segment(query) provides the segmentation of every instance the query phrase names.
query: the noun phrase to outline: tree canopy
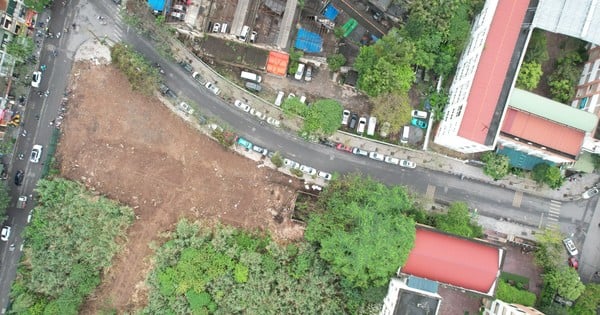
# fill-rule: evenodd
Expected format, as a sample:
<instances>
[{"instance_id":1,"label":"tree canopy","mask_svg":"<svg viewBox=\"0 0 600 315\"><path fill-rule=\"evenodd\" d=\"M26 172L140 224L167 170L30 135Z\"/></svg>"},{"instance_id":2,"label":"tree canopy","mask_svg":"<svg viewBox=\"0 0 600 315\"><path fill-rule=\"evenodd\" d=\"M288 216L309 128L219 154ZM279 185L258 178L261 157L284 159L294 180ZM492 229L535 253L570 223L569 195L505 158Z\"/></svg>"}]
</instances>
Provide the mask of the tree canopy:
<instances>
[{"instance_id":1,"label":"tree canopy","mask_svg":"<svg viewBox=\"0 0 600 315\"><path fill-rule=\"evenodd\" d=\"M528 90L534 90L538 85L543 73L541 64L536 62L526 62L523 63L519 72L516 85L520 88Z\"/></svg>"},{"instance_id":2,"label":"tree canopy","mask_svg":"<svg viewBox=\"0 0 600 315\"><path fill-rule=\"evenodd\" d=\"M447 214L437 216L435 222L435 226L442 231L461 236L470 238L481 237L482 235L482 228L471 220L472 217L469 211L468 206L465 202L452 202L449 208Z\"/></svg>"},{"instance_id":3,"label":"tree canopy","mask_svg":"<svg viewBox=\"0 0 600 315\"><path fill-rule=\"evenodd\" d=\"M481 160L485 163L484 168L484 173L489 176L496 180L502 179L504 177L509 174L510 168L510 161L508 157L504 155L498 154L492 151L484 153Z\"/></svg>"},{"instance_id":4,"label":"tree canopy","mask_svg":"<svg viewBox=\"0 0 600 315\"><path fill-rule=\"evenodd\" d=\"M376 117L381 121L390 123L390 129L393 131L397 131L410 122L412 109L409 97L407 93L392 92L391 93L382 94L372 99L374 105L371 114Z\"/></svg>"},{"instance_id":5,"label":"tree canopy","mask_svg":"<svg viewBox=\"0 0 600 315\"><path fill-rule=\"evenodd\" d=\"M1 183L3 184L0 184L0 221L3 222L6 220L7 216L7 210L9 206L11 199L11 197L9 193L8 187L5 183Z\"/></svg>"},{"instance_id":6,"label":"tree canopy","mask_svg":"<svg viewBox=\"0 0 600 315\"><path fill-rule=\"evenodd\" d=\"M18 63L23 63L25 59L33 53L35 45L32 38L24 35L20 35L15 37L7 44L6 48L6 52L11 55L15 57Z\"/></svg>"},{"instance_id":7,"label":"tree canopy","mask_svg":"<svg viewBox=\"0 0 600 315\"><path fill-rule=\"evenodd\" d=\"M577 270L564 265L544 274L544 280L545 284L552 288L562 297L572 301L576 300L585 291L585 287L581 281Z\"/></svg>"},{"instance_id":8,"label":"tree canopy","mask_svg":"<svg viewBox=\"0 0 600 315\"><path fill-rule=\"evenodd\" d=\"M319 198L318 211L310 214L305 234L306 239L319 245L319 255L331 264L333 270L355 286L361 288L385 286L397 268L405 263L415 240L415 225L413 220L402 214L413 206L413 202L404 188L398 186L388 187L371 179L352 174L332 181Z\"/></svg>"},{"instance_id":9,"label":"tree canopy","mask_svg":"<svg viewBox=\"0 0 600 315\"><path fill-rule=\"evenodd\" d=\"M327 58L327 62L329 67L331 71L336 71L340 70L341 67L345 65L346 61L346 57L342 54L338 53L339 54L333 54L328 56Z\"/></svg>"},{"instance_id":10,"label":"tree canopy","mask_svg":"<svg viewBox=\"0 0 600 315\"><path fill-rule=\"evenodd\" d=\"M115 240L124 236L125 230L132 220L133 211L103 197L92 196L80 184L62 179L38 181L38 202L32 222L25 230L24 236L27 240L25 250L26 259L18 272L17 279L12 288L13 310L18 313L26 310L37 309L49 314L77 314L80 305L88 294L100 283L100 272L110 265L112 257L120 249Z\"/></svg>"},{"instance_id":11,"label":"tree canopy","mask_svg":"<svg viewBox=\"0 0 600 315\"><path fill-rule=\"evenodd\" d=\"M343 108L339 102L331 99L323 99L317 101L309 106L305 113L305 117L302 129L302 131L312 134L327 136L331 135L337 131L341 125L342 115Z\"/></svg>"},{"instance_id":12,"label":"tree canopy","mask_svg":"<svg viewBox=\"0 0 600 315\"><path fill-rule=\"evenodd\" d=\"M575 304L571 310L572 314L579 315L595 314L600 304L600 284L592 283L587 283L584 291L576 301Z\"/></svg>"},{"instance_id":13,"label":"tree canopy","mask_svg":"<svg viewBox=\"0 0 600 315\"><path fill-rule=\"evenodd\" d=\"M116 44L111 47L111 57L113 62L124 74L127 78L133 90L139 91L144 94L152 94L157 89L159 80L159 73L144 56L134 51L132 48L122 44Z\"/></svg>"}]
</instances>

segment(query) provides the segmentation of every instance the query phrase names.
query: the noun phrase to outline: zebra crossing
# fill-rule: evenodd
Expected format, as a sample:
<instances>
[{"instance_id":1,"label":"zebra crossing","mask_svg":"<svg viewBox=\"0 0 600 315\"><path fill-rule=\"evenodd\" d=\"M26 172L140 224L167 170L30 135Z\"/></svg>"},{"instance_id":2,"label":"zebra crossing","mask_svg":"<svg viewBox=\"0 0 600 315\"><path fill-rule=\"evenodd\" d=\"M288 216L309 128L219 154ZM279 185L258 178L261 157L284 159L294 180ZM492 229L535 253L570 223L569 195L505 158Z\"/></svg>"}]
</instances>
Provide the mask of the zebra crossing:
<instances>
[{"instance_id":1,"label":"zebra crossing","mask_svg":"<svg viewBox=\"0 0 600 315\"><path fill-rule=\"evenodd\" d=\"M546 223L547 228L555 230L559 230L559 223L560 213L562 202L554 200L550 200L550 202L547 215L547 225Z\"/></svg>"}]
</instances>

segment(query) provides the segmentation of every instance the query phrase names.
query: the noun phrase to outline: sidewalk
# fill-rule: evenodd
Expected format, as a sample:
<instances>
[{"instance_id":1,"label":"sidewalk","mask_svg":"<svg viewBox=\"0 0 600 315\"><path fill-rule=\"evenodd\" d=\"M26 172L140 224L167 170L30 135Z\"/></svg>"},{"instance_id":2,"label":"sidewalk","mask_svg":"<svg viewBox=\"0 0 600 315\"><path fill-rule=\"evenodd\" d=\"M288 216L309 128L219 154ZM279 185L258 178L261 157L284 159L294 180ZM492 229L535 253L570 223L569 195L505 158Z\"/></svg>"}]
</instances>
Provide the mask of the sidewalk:
<instances>
[{"instance_id":1,"label":"sidewalk","mask_svg":"<svg viewBox=\"0 0 600 315\"><path fill-rule=\"evenodd\" d=\"M463 175L465 179L478 181L545 198L549 198L558 201L569 201L579 199L582 193L600 181L600 174L588 174L573 181L566 181L560 189L556 190L550 189L546 186L541 186L531 179L509 175L504 179L496 181L484 174L481 167L470 165L466 161L450 157L431 151L421 151L397 145L377 141L344 132L339 131L330 137L331 140L370 151L375 151L388 155L417 162L417 166L458 176ZM253 107L265 113L269 116L279 119L285 128L294 131L299 130L300 118L286 118L280 109L269 102L232 83L225 78L221 76L200 60L178 41L174 41L172 46L178 58L189 61L193 68L201 74L205 80L215 82L222 91L221 97L231 104L236 99L243 100Z\"/></svg>"}]
</instances>

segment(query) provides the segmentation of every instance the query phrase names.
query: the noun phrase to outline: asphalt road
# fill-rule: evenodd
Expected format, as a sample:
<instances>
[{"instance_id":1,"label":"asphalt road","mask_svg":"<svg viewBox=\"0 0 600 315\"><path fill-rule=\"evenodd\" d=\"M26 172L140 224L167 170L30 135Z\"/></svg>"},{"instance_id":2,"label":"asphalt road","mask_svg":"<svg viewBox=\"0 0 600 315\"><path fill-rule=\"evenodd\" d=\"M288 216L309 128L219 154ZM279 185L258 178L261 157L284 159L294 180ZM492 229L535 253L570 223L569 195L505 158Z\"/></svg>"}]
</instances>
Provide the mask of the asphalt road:
<instances>
[{"instance_id":1,"label":"asphalt road","mask_svg":"<svg viewBox=\"0 0 600 315\"><path fill-rule=\"evenodd\" d=\"M13 228L10 241L0 243L0 250L2 263L0 271L0 304L4 309L8 303L8 295L21 252L19 248L23 241L19 235L26 224L28 214L34 203L29 203L26 210L18 210L14 208L18 195L30 195L41 174L42 165L29 163L27 158L33 144L40 144L47 148L53 128L49 123L56 118L72 65L73 54L79 45L93 36L101 37L105 36L116 41L125 41L153 61L160 61L163 68L166 83L181 96L194 100L199 104L203 113L221 121L254 143L283 153L286 157L321 170L340 173L357 172L367 174L388 184L398 184L408 186L417 196L444 201L466 201L483 215L499 218L507 218L533 226L546 225L552 215L550 206L554 204L554 215L558 218L562 232L577 233L587 230L587 226L578 226L574 222L585 219L593 213L598 201L598 197L585 201L558 203L545 199L530 195L516 193L512 190L474 181L464 180L452 175L419 168L412 170L393 166L348 154L319 144L308 143L293 134L272 127L242 112L213 95L198 83L176 63L163 60L156 52L150 40L140 36L121 21L117 13L117 7L109 0L93 2L71 0L68 5L69 11L58 2L52 10L50 29L55 33L76 22L78 32L70 32L59 39L53 38L44 40L40 63L48 65L39 90L51 92L47 97L39 97L36 89L32 89L28 99L23 128L28 131L27 136L18 138L15 153L24 153L26 159L20 160L14 158L9 167L9 183L13 199L8 222ZM22 186L14 186L14 173L20 169L24 170L26 175ZM108 23L103 24L95 18L99 15L105 16ZM50 54L55 48L60 52L56 58ZM17 244L14 251L9 250L9 244Z\"/></svg>"}]
</instances>

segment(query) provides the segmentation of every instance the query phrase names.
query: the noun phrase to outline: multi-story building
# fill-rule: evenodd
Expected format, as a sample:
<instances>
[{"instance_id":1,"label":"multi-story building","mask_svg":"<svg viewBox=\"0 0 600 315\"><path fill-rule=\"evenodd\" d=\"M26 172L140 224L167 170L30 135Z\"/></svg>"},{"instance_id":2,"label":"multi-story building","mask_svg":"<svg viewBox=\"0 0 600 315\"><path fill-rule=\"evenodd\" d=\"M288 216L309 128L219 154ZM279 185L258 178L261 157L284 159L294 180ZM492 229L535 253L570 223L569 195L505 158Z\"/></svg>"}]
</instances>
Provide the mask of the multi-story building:
<instances>
[{"instance_id":1,"label":"multi-story building","mask_svg":"<svg viewBox=\"0 0 600 315\"><path fill-rule=\"evenodd\" d=\"M27 8L22 0L9 0L7 1L0 1L0 47L3 51L7 42L15 35L27 32L27 30L31 29L35 26L34 21L37 15L37 12Z\"/></svg>"},{"instance_id":2,"label":"multi-story building","mask_svg":"<svg viewBox=\"0 0 600 315\"><path fill-rule=\"evenodd\" d=\"M588 51L588 60L585 64L576 91L575 99L572 101L571 106L575 108L589 112L598 116L600 116L600 46L594 45L590 45L590 49ZM588 152L598 154L600 153L600 131L597 127L586 135L582 149Z\"/></svg>"},{"instance_id":3,"label":"multi-story building","mask_svg":"<svg viewBox=\"0 0 600 315\"><path fill-rule=\"evenodd\" d=\"M485 315L543 315L545 314L532 307L529 307L518 304L511 304L504 302L500 300L494 300L487 303L486 307L483 313Z\"/></svg>"},{"instance_id":4,"label":"multi-story building","mask_svg":"<svg viewBox=\"0 0 600 315\"><path fill-rule=\"evenodd\" d=\"M472 153L493 150L495 146L510 90L514 83L520 62L524 53L529 32L529 24L533 19L533 10L528 15L529 1L519 0L487 0L481 12L474 21L470 39L460 60L449 93L449 102L445 110L443 119L440 123L434 142L438 144L463 153Z\"/></svg>"}]
</instances>

